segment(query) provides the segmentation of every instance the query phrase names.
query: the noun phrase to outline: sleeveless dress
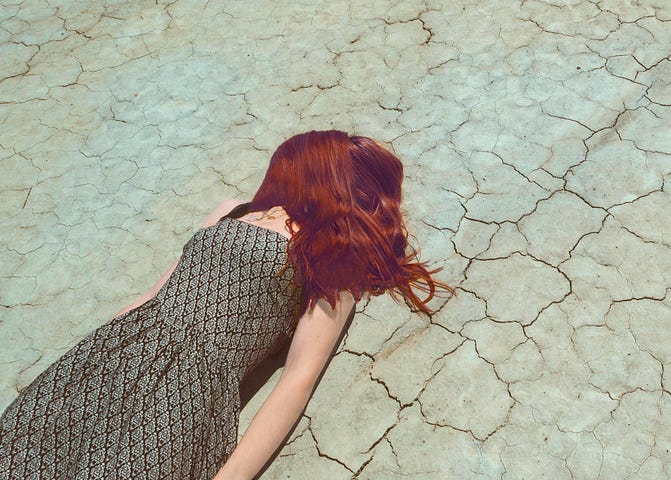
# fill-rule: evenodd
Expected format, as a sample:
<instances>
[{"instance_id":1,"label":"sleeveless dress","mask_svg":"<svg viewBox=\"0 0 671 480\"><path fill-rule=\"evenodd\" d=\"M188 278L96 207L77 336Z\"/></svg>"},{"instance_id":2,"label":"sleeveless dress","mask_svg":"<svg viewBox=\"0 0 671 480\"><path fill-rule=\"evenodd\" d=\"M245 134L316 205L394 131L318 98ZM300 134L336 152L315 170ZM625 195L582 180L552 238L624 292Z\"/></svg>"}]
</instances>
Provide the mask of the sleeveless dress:
<instances>
[{"instance_id":1,"label":"sleeveless dress","mask_svg":"<svg viewBox=\"0 0 671 480\"><path fill-rule=\"evenodd\" d=\"M293 268L286 267L288 239L277 232L232 218L228 215L212 226L198 230L186 244L175 269L158 293L143 305L116 317L87 336L39 375L5 410L0 418L0 480L17 479L194 479L211 480L236 447L240 408L239 385L245 375L267 357L286 345L296 328L301 301L301 289L293 284Z\"/></svg>"}]
</instances>

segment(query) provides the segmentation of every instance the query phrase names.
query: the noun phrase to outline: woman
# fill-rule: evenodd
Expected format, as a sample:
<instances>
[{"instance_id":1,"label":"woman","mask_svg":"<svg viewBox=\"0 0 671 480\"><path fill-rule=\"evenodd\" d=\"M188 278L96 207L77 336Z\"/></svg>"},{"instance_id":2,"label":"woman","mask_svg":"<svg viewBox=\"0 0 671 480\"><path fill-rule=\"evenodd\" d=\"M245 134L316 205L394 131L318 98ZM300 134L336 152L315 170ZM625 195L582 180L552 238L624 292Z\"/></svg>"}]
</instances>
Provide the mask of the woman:
<instances>
[{"instance_id":1,"label":"woman","mask_svg":"<svg viewBox=\"0 0 671 480\"><path fill-rule=\"evenodd\" d=\"M183 248L183 254L149 291L89 335L38 376L0 416L0 478L181 479L252 479L279 447L303 411L319 377L336 348L354 304L365 295L398 294L414 309L429 314L427 304L438 286L453 291L430 277L438 270L428 271L407 243L407 235L399 208L403 175L402 162L374 140L337 131L310 132L290 138L274 152L264 179L250 204L227 200L218 206ZM290 346L282 375L237 444L240 381L257 365L288 342ZM413 287L429 294L423 301L414 293Z\"/></svg>"}]
</instances>

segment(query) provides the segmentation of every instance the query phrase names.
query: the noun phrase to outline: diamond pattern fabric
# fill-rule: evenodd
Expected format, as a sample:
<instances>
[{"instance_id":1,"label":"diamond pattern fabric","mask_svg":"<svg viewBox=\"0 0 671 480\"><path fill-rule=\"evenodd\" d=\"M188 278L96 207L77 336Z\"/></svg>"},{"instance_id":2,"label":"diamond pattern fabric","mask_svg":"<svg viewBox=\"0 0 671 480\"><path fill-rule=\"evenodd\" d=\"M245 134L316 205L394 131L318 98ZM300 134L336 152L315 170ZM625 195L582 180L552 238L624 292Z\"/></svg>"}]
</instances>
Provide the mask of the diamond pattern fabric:
<instances>
[{"instance_id":1,"label":"diamond pattern fabric","mask_svg":"<svg viewBox=\"0 0 671 480\"><path fill-rule=\"evenodd\" d=\"M288 239L279 233L226 216L212 226L198 230L186 244L174 272L159 291L149 302L118 316L88 335L28 385L0 416L0 479L194 479L211 480L236 446L240 408L239 383L260 362L284 346L295 330L301 301L301 289L293 285L293 268L285 268Z\"/></svg>"}]
</instances>

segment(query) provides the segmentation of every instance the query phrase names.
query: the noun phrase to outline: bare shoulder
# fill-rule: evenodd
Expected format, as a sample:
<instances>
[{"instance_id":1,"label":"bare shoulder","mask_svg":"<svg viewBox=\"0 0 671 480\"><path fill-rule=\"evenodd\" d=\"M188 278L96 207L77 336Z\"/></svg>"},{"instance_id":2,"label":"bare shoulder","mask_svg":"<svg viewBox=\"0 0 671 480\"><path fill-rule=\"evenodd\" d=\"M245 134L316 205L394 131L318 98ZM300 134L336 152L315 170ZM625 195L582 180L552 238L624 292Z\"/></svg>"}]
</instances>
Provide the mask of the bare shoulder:
<instances>
[{"instance_id":1,"label":"bare shoulder","mask_svg":"<svg viewBox=\"0 0 671 480\"><path fill-rule=\"evenodd\" d=\"M340 322L344 321L355 306L356 302L352 294L348 291L341 291L336 299L335 307L332 307L325 299L321 298L316 303L315 308L311 311L306 311L300 319L319 317L320 319L329 318Z\"/></svg>"},{"instance_id":2,"label":"bare shoulder","mask_svg":"<svg viewBox=\"0 0 671 480\"><path fill-rule=\"evenodd\" d=\"M341 291L336 307L337 313L340 315L345 315L346 318L357 303L353 295L348 291Z\"/></svg>"},{"instance_id":3,"label":"bare shoulder","mask_svg":"<svg viewBox=\"0 0 671 480\"><path fill-rule=\"evenodd\" d=\"M325 299L320 298L312 311L308 311L300 318L292 339L282 375L293 377L310 389L312 389L317 379L334 353L339 341L342 337L351 312L356 302L350 292L340 292L340 294L333 309Z\"/></svg>"},{"instance_id":4,"label":"bare shoulder","mask_svg":"<svg viewBox=\"0 0 671 480\"><path fill-rule=\"evenodd\" d=\"M206 218L203 223L203 229L213 225L218 221L224 216L228 214L232 209L241 204L246 202L245 200L233 199L227 199L218 204L210 214Z\"/></svg>"}]
</instances>

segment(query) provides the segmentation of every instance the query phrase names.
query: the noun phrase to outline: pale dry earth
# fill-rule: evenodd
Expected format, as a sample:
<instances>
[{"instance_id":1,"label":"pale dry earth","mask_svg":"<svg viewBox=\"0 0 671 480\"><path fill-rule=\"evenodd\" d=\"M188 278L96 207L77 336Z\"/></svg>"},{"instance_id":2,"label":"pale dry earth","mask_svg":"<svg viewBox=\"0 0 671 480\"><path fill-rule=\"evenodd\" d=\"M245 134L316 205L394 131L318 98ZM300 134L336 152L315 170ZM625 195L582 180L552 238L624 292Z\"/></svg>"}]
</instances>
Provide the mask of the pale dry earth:
<instances>
[{"instance_id":1,"label":"pale dry earth","mask_svg":"<svg viewBox=\"0 0 671 480\"><path fill-rule=\"evenodd\" d=\"M404 162L406 221L423 258L444 269L437 277L458 288L457 296L431 302L440 311L429 320L383 296L361 304L352 326L296 430L263 479L671 479L671 195L671 3L666 0L539 1L257 2L3 0L0 10L0 242L0 408L4 408L41 371L156 281L217 202L229 197L249 199L259 183L272 150L285 138L305 130L337 128L378 138L390 144ZM243 411L243 429L272 386L271 381Z\"/></svg>"}]
</instances>

